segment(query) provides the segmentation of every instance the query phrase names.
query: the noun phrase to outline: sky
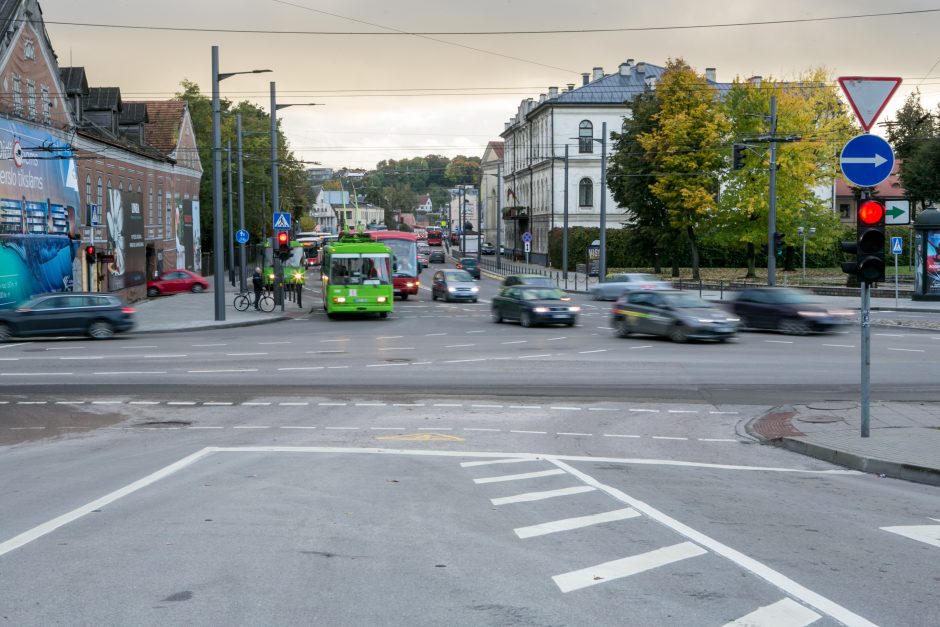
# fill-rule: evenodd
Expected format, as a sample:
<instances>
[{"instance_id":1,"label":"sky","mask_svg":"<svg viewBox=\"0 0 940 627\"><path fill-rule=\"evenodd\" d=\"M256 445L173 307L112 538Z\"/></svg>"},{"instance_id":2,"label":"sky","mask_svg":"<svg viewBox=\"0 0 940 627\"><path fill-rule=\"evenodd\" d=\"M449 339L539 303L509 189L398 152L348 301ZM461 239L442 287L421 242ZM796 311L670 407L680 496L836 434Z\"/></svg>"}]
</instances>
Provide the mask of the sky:
<instances>
[{"instance_id":1,"label":"sky","mask_svg":"<svg viewBox=\"0 0 940 627\"><path fill-rule=\"evenodd\" d=\"M219 45L221 73L270 68L272 73L231 77L220 83L221 95L234 101L249 100L270 110L270 81L276 82L278 104L318 103L324 106L294 106L277 113L296 158L328 167L373 168L379 160L408 158L430 154L481 156L488 141L496 140L522 100L570 83L580 84L580 74L601 66L609 74L628 58L664 66L667 59L683 57L697 72L715 66L719 82L750 77L792 79L812 68L823 66L834 76L898 76L905 80L881 119L890 119L912 89L919 88L924 105L933 109L940 99L940 0L791 0L785 3L766 0L581 0L233 0L93 0L39 0L60 66L84 66L91 87L118 86L126 100L171 98L184 78L198 83L205 94L211 94L211 46ZM638 29L601 32L522 34L520 30ZM931 10L925 13L829 20L825 18ZM178 30L140 30L109 26L165 27ZM788 20L814 20L787 24L752 24ZM507 34L464 34L508 30ZM210 32L206 29L265 32Z\"/></svg>"}]
</instances>

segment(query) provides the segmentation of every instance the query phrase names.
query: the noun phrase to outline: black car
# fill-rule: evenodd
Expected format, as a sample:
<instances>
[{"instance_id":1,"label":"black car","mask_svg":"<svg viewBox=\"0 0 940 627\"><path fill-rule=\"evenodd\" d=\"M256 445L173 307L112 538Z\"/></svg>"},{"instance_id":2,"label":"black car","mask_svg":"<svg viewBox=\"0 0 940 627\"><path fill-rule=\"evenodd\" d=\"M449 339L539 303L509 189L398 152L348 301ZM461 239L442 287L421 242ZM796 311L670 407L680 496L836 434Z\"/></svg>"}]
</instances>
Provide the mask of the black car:
<instances>
[{"instance_id":1,"label":"black car","mask_svg":"<svg viewBox=\"0 0 940 627\"><path fill-rule=\"evenodd\" d=\"M482 245L481 250L481 254L486 255L495 255L496 249L492 243L488 242Z\"/></svg>"},{"instance_id":2,"label":"black car","mask_svg":"<svg viewBox=\"0 0 940 627\"><path fill-rule=\"evenodd\" d=\"M676 342L685 342L691 339L711 339L723 342L735 336L739 320L736 316L717 306L684 292L673 290L638 290L624 293L616 302L612 311L612 324L618 337L627 337L634 333L664 336Z\"/></svg>"},{"instance_id":3,"label":"black car","mask_svg":"<svg viewBox=\"0 0 940 627\"><path fill-rule=\"evenodd\" d=\"M559 289L534 286L512 286L503 288L499 294L492 299L491 315L494 322L499 323L505 320L518 320L523 327L530 327L537 324L565 324L569 326L575 326L580 307L573 305L565 292Z\"/></svg>"},{"instance_id":4,"label":"black car","mask_svg":"<svg viewBox=\"0 0 940 627\"><path fill-rule=\"evenodd\" d=\"M535 274L519 274L506 276L502 284L505 287L522 285L557 288L557 284L554 280L546 276Z\"/></svg>"},{"instance_id":5,"label":"black car","mask_svg":"<svg viewBox=\"0 0 940 627\"><path fill-rule=\"evenodd\" d=\"M446 259L445 254L443 250L438 248L431 251L429 255L429 263L445 263Z\"/></svg>"},{"instance_id":6,"label":"black car","mask_svg":"<svg viewBox=\"0 0 940 627\"><path fill-rule=\"evenodd\" d=\"M87 335L95 339L108 339L116 333L130 330L135 324L134 309L125 305L120 298L109 294L91 293L63 292L39 295L12 310L0 310L0 342L12 336L24 337L74 335Z\"/></svg>"},{"instance_id":7,"label":"black car","mask_svg":"<svg viewBox=\"0 0 940 627\"><path fill-rule=\"evenodd\" d=\"M459 259L456 268L466 270L474 279L481 279L481 271L478 263L475 258L465 257Z\"/></svg>"},{"instance_id":8,"label":"black car","mask_svg":"<svg viewBox=\"0 0 940 627\"><path fill-rule=\"evenodd\" d=\"M850 324L855 319L852 311L829 307L815 302L809 294L789 288L757 287L742 290L732 302L731 309L741 320L743 326L754 329L776 330L787 334L802 335L812 332L830 331Z\"/></svg>"},{"instance_id":9,"label":"black car","mask_svg":"<svg viewBox=\"0 0 940 627\"><path fill-rule=\"evenodd\" d=\"M437 271L432 278L432 300L442 299L446 302L453 300L466 300L472 302L477 302L479 294L479 288L467 271L446 269Z\"/></svg>"}]
</instances>

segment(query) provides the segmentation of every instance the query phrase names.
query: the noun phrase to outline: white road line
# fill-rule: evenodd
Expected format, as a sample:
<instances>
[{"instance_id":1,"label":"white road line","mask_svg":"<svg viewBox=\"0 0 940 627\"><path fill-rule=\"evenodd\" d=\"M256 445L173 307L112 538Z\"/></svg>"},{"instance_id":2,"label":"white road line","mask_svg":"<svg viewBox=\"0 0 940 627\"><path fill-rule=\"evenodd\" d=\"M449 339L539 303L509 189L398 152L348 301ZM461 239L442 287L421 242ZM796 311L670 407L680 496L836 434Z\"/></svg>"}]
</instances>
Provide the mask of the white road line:
<instances>
[{"instance_id":1,"label":"white road line","mask_svg":"<svg viewBox=\"0 0 940 627\"><path fill-rule=\"evenodd\" d=\"M447 360L442 363L458 363L479 362L486 361L486 358L478 358L474 359L469 359L451 360Z\"/></svg>"},{"instance_id":2,"label":"white road line","mask_svg":"<svg viewBox=\"0 0 940 627\"><path fill-rule=\"evenodd\" d=\"M546 357L550 357L553 355L549 354L539 354L537 355L531 355L519 357L519 359L537 358Z\"/></svg>"},{"instance_id":3,"label":"white road line","mask_svg":"<svg viewBox=\"0 0 940 627\"><path fill-rule=\"evenodd\" d=\"M216 370L188 370L187 373L227 373L250 372L257 372L259 369L218 369Z\"/></svg>"},{"instance_id":4,"label":"white road line","mask_svg":"<svg viewBox=\"0 0 940 627\"><path fill-rule=\"evenodd\" d=\"M596 514L553 521L514 529L514 531L520 539L542 536L547 534L577 529L604 523L625 520L642 516L639 512L631 508L622 508L622 509Z\"/></svg>"},{"instance_id":5,"label":"white road line","mask_svg":"<svg viewBox=\"0 0 940 627\"><path fill-rule=\"evenodd\" d=\"M268 406L272 404L269 402L242 402L241 405L244 406Z\"/></svg>"},{"instance_id":6,"label":"white road line","mask_svg":"<svg viewBox=\"0 0 940 627\"><path fill-rule=\"evenodd\" d=\"M162 374L167 374L167 371L108 371L106 372L94 372L93 375L139 375Z\"/></svg>"},{"instance_id":7,"label":"white road line","mask_svg":"<svg viewBox=\"0 0 940 627\"><path fill-rule=\"evenodd\" d=\"M543 431L518 430L511 430L508 432L512 433L525 434L547 434L547 432Z\"/></svg>"},{"instance_id":8,"label":"white road line","mask_svg":"<svg viewBox=\"0 0 940 627\"><path fill-rule=\"evenodd\" d=\"M43 350L49 351L56 350L83 350L87 348L83 346L70 346L66 347L48 347ZM18 346L23 345L26 343L19 344L7 345L7 347Z\"/></svg>"},{"instance_id":9,"label":"white road line","mask_svg":"<svg viewBox=\"0 0 940 627\"><path fill-rule=\"evenodd\" d=\"M544 341L555 341L567 339L567 336L562 336L560 337L549 338Z\"/></svg>"},{"instance_id":10,"label":"white road line","mask_svg":"<svg viewBox=\"0 0 940 627\"><path fill-rule=\"evenodd\" d=\"M724 625L723 627L804 627L811 624L822 616L789 598L786 598L773 604L761 608Z\"/></svg>"},{"instance_id":11,"label":"white road line","mask_svg":"<svg viewBox=\"0 0 940 627\"><path fill-rule=\"evenodd\" d=\"M887 337L904 337L904 335L902 334L896 334L878 333L872 334L876 336Z\"/></svg>"},{"instance_id":12,"label":"white road line","mask_svg":"<svg viewBox=\"0 0 940 627\"><path fill-rule=\"evenodd\" d=\"M407 428L401 427L402 428L396 427L371 427L370 430L374 430L397 431L405 431L406 429Z\"/></svg>"},{"instance_id":13,"label":"white road line","mask_svg":"<svg viewBox=\"0 0 940 627\"><path fill-rule=\"evenodd\" d=\"M400 339L404 337L405 336L398 335L396 336L380 336L376 338L377 340L392 339Z\"/></svg>"},{"instance_id":14,"label":"white road line","mask_svg":"<svg viewBox=\"0 0 940 627\"><path fill-rule=\"evenodd\" d=\"M319 370L325 368L322 366L315 366L311 367L285 367L276 369L279 371L298 371Z\"/></svg>"},{"instance_id":15,"label":"white road line","mask_svg":"<svg viewBox=\"0 0 940 627\"><path fill-rule=\"evenodd\" d=\"M508 407L511 409L519 409L538 410L543 408L538 405L513 405Z\"/></svg>"},{"instance_id":16,"label":"white road line","mask_svg":"<svg viewBox=\"0 0 940 627\"><path fill-rule=\"evenodd\" d=\"M361 428L357 427L331 427L327 426L329 427L323 427L327 430L358 430Z\"/></svg>"},{"instance_id":17,"label":"white road line","mask_svg":"<svg viewBox=\"0 0 940 627\"><path fill-rule=\"evenodd\" d=\"M462 430L467 431L492 432L499 432L502 430L495 428L465 428Z\"/></svg>"},{"instance_id":18,"label":"white road line","mask_svg":"<svg viewBox=\"0 0 940 627\"><path fill-rule=\"evenodd\" d=\"M143 355L142 358L184 358L189 356L186 354L153 354L149 355Z\"/></svg>"},{"instance_id":19,"label":"white road line","mask_svg":"<svg viewBox=\"0 0 940 627\"><path fill-rule=\"evenodd\" d=\"M347 403L341 402L321 402L317 404L319 405L317 406L347 406Z\"/></svg>"},{"instance_id":20,"label":"white road line","mask_svg":"<svg viewBox=\"0 0 940 627\"><path fill-rule=\"evenodd\" d=\"M324 343L329 343L344 342L349 341L349 338L341 338L343 339L338 339L322 340L319 342Z\"/></svg>"},{"instance_id":21,"label":"white road line","mask_svg":"<svg viewBox=\"0 0 940 627\"><path fill-rule=\"evenodd\" d=\"M2 346L0 346L0 349L7 348L11 348L24 345L27 343L16 343L14 344L6 344ZM49 348L48 348L45 350L54 350ZM74 347L74 348L82 348L84 347ZM73 349L73 347L70 347L69 348L69 349Z\"/></svg>"},{"instance_id":22,"label":"white road line","mask_svg":"<svg viewBox=\"0 0 940 627\"><path fill-rule=\"evenodd\" d=\"M382 407L386 406L386 403L355 403L355 406L362 407Z\"/></svg>"},{"instance_id":23,"label":"white road line","mask_svg":"<svg viewBox=\"0 0 940 627\"><path fill-rule=\"evenodd\" d=\"M322 350L318 351L305 351L306 354L343 354L347 351L339 350Z\"/></svg>"},{"instance_id":24,"label":"white road line","mask_svg":"<svg viewBox=\"0 0 940 627\"><path fill-rule=\"evenodd\" d=\"M203 406L232 406L234 402L205 402L204 401Z\"/></svg>"},{"instance_id":25,"label":"white road line","mask_svg":"<svg viewBox=\"0 0 940 627\"><path fill-rule=\"evenodd\" d=\"M591 411L621 411L616 408L596 407L589 407L588 410Z\"/></svg>"},{"instance_id":26,"label":"white road line","mask_svg":"<svg viewBox=\"0 0 940 627\"><path fill-rule=\"evenodd\" d=\"M347 369L351 367L347 365L348 366L328 366L327 369Z\"/></svg>"},{"instance_id":27,"label":"white road line","mask_svg":"<svg viewBox=\"0 0 940 627\"><path fill-rule=\"evenodd\" d=\"M230 353L224 354L227 356L259 356L270 355L266 352L252 352L250 353Z\"/></svg>"},{"instance_id":28,"label":"white road line","mask_svg":"<svg viewBox=\"0 0 940 627\"><path fill-rule=\"evenodd\" d=\"M632 408L631 408L627 410L631 412L644 413L658 413L661 411L657 409Z\"/></svg>"},{"instance_id":29,"label":"white road line","mask_svg":"<svg viewBox=\"0 0 940 627\"><path fill-rule=\"evenodd\" d=\"M597 329L604 330L613 330L613 328L609 327L602 326L598 326Z\"/></svg>"},{"instance_id":30,"label":"white road line","mask_svg":"<svg viewBox=\"0 0 940 627\"><path fill-rule=\"evenodd\" d=\"M643 349L652 348L652 345L642 345L640 346L636 346L630 347L629 351L630 350Z\"/></svg>"},{"instance_id":31,"label":"white road line","mask_svg":"<svg viewBox=\"0 0 940 627\"><path fill-rule=\"evenodd\" d=\"M287 429L308 430L313 430L319 428L315 426L281 426L278 428L283 429Z\"/></svg>"},{"instance_id":32,"label":"white road line","mask_svg":"<svg viewBox=\"0 0 940 627\"><path fill-rule=\"evenodd\" d=\"M651 435L652 439L665 440L687 440L690 438L685 437L663 436L652 436Z\"/></svg>"},{"instance_id":33,"label":"white road line","mask_svg":"<svg viewBox=\"0 0 940 627\"><path fill-rule=\"evenodd\" d=\"M472 334L483 333L486 331L482 330L475 330L473 331L466 331L466 334Z\"/></svg>"},{"instance_id":34,"label":"white road line","mask_svg":"<svg viewBox=\"0 0 940 627\"><path fill-rule=\"evenodd\" d=\"M925 350L921 349L914 349L894 348L890 348L890 346L887 350L891 351L908 352L915 352L922 353L926 352Z\"/></svg>"},{"instance_id":35,"label":"white road line","mask_svg":"<svg viewBox=\"0 0 940 627\"><path fill-rule=\"evenodd\" d=\"M420 365L429 365L433 363L435 363L431 361L425 361L421 362L413 362L409 365L415 366Z\"/></svg>"},{"instance_id":36,"label":"white road line","mask_svg":"<svg viewBox=\"0 0 940 627\"><path fill-rule=\"evenodd\" d=\"M124 403L121 401L92 401L91 404L96 405L119 405Z\"/></svg>"},{"instance_id":37,"label":"white road line","mask_svg":"<svg viewBox=\"0 0 940 627\"><path fill-rule=\"evenodd\" d=\"M736 415L740 413L736 411L735 411L709 411L709 414L720 415Z\"/></svg>"},{"instance_id":38,"label":"white road line","mask_svg":"<svg viewBox=\"0 0 940 627\"><path fill-rule=\"evenodd\" d=\"M455 345L448 345L443 348L455 348L466 347L470 347L477 346L474 344L459 344Z\"/></svg>"},{"instance_id":39,"label":"white road line","mask_svg":"<svg viewBox=\"0 0 940 627\"><path fill-rule=\"evenodd\" d=\"M174 406L193 406L198 403L191 401L171 401L166 403L167 405Z\"/></svg>"},{"instance_id":40,"label":"white road line","mask_svg":"<svg viewBox=\"0 0 940 627\"><path fill-rule=\"evenodd\" d=\"M0 376L67 376L74 374L71 372L50 372L30 373L0 373Z\"/></svg>"},{"instance_id":41,"label":"white road line","mask_svg":"<svg viewBox=\"0 0 940 627\"><path fill-rule=\"evenodd\" d=\"M385 348L381 348L378 350L383 351L391 351L412 350L416 350L416 348L414 347L387 347Z\"/></svg>"},{"instance_id":42,"label":"white road line","mask_svg":"<svg viewBox=\"0 0 940 627\"><path fill-rule=\"evenodd\" d=\"M17 401L17 403L15 404L22 405L43 405L47 404L47 401Z\"/></svg>"},{"instance_id":43,"label":"white road line","mask_svg":"<svg viewBox=\"0 0 940 627\"><path fill-rule=\"evenodd\" d=\"M645 553L604 563L552 577L561 592L565 593L629 576L690 558L708 554L705 550L691 542L684 542L678 544L658 549Z\"/></svg>"},{"instance_id":44,"label":"white road line","mask_svg":"<svg viewBox=\"0 0 940 627\"><path fill-rule=\"evenodd\" d=\"M603 437L624 438L640 438L643 436L637 435L615 434L603 434Z\"/></svg>"},{"instance_id":45,"label":"white road line","mask_svg":"<svg viewBox=\"0 0 940 627\"><path fill-rule=\"evenodd\" d=\"M545 491L525 493L507 497L503 497L491 499L493 505L500 505L535 501L590 492L596 489L590 486L584 485L560 489Z\"/></svg>"},{"instance_id":46,"label":"white road line","mask_svg":"<svg viewBox=\"0 0 940 627\"><path fill-rule=\"evenodd\" d=\"M556 435L577 436L591 436L594 434L589 433L571 432L557 432Z\"/></svg>"},{"instance_id":47,"label":"white road line","mask_svg":"<svg viewBox=\"0 0 940 627\"><path fill-rule=\"evenodd\" d=\"M127 350L135 350L145 348L158 348L158 345L133 345L131 346L121 346L117 348Z\"/></svg>"},{"instance_id":48,"label":"white road line","mask_svg":"<svg viewBox=\"0 0 940 627\"><path fill-rule=\"evenodd\" d=\"M831 344L822 344L823 346L830 347L838 347L851 348L855 348L855 346L853 345L832 344Z\"/></svg>"},{"instance_id":49,"label":"white road line","mask_svg":"<svg viewBox=\"0 0 940 627\"><path fill-rule=\"evenodd\" d=\"M765 343L774 343L789 344L793 344L793 341L773 340L764 340Z\"/></svg>"},{"instance_id":50,"label":"white road line","mask_svg":"<svg viewBox=\"0 0 940 627\"><path fill-rule=\"evenodd\" d=\"M682 523L640 500L636 499L617 489L604 484L555 457L544 458L585 482L585 487L593 487L602 491L679 534L723 557L763 579L793 597L847 625L855 627L877 627L869 621L754 559ZM597 458L592 458L596 464Z\"/></svg>"},{"instance_id":51,"label":"white road line","mask_svg":"<svg viewBox=\"0 0 940 627\"><path fill-rule=\"evenodd\" d=\"M446 336L448 334L446 333L432 333L428 334L425 334L425 337Z\"/></svg>"},{"instance_id":52,"label":"white road line","mask_svg":"<svg viewBox=\"0 0 940 627\"><path fill-rule=\"evenodd\" d=\"M505 407L503 405L491 404L471 404L470 407L473 408L490 408L492 409L501 408Z\"/></svg>"},{"instance_id":53,"label":"white road line","mask_svg":"<svg viewBox=\"0 0 940 627\"><path fill-rule=\"evenodd\" d=\"M698 441L707 442L725 442L736 443L739 441L734 439L716 438L698 438Z\"/></svg>"},{"instance_id":54,"label":"white road line","mask_svg":"<svg viewBox=\"0 0 940 627\"><path fill-rule=\"evenodd\" d=\"M80 357L60 357L59 360L100 360L105 358L102 356L84 356Z\"/></svg>"},{"instance_id":55,"label":"white road line","mask_svg":"<svg viewBox=\"0 0 940 627\"><path fill-rule=\"evenodd\" d=\"M278 405L281 406L307 406L310 404L307 402L279 402Z\"/></svg>"},{"instance_id":56,"label":"white road line","mask_svg":"<svg viewBox=\"0 0 940 627\"><path fill-rule=\"evenodd\" d=\"M698 413L698 411L696 410L667 410L667 413L682 414L694 413Z\"/></svg>"},{"instance_id":57,"label":"white road line","mask_svg":"<svg viewBox=\"0 0 940 627\"><path fill-rule=\"evenodd\" d=\"M54 404L61 405L82 405L86 403L85 401L58 401ZM0 404L8 404L8 401L4 401Z\"/></svg>"},{"instance_id":58,"label":"white road line","mask_svg":"<svg viewBox=\"0 0 940 627\"><path fill-rule=\"evenodd\" d=\"M564 471L556 468L556 469L526 473L507 475L496 476L483 478L474 479L474 483L479 484L485 484L521 480L566 474Z\"/></svg>"},{"instance_id":59,"label":"white road line","mask_svg":"<svg viewBox=\"0 0 940 627\"><path fill-rule=\"evenodd\" d=\"M270 427L271 426L249 425L238 425L233 427L233 429L269 429Z\"/></svg>"},{"instance_id":60,"label":"white road line","mask_svg":"<svg viewBox=\"0 0 940 627\"><path fill-rule=\"evenodd\" d=\"M521 340L519 341L509 341L499 343L502 345L517 344L526 343L529 341L525 340Z\"/></svg>"},{"instance_id":61,"label":"white road line","mask_svg":"<svg viewBox=\"0 0 940 627\"><path fill-rule=\"evenodd\" d=\"M607 352L607 349L596 349L598 350L579 351L579 354L587 354L603 352Z\"/></svg>"},{"instance_id":62,"label":"white road line","mask_svg":"<svg viewBox=\"0 0 940 627\"><path fill-rule=\"evenodd\" d=\"M385 364L368 364L364 367L391 367L408 366L408 363L389 363Z\"/></svg>"},{"instance_id":63,"label":"white road line","mask_svg":"<svg viewBox=\"0 0 940 627\"><path fill-rule=\"evenodd\" d=\"M396 407L423 407L426 405L423 403L394 403L393 406Z\"/></svg>"},{"instance_id":64,"label":"white road line","mask_svg":"<svg viewBox=\"0 0 940 627\"><path fill-rule=\"evenodd\" d=\"M541 460L530 458L510 458L506 459L500 459L477 461L463 462L459 465L463 468L497 464L504 464L525 462L538 461Z\"/></svg>"},{"instance_id":65,"label":"white road line","mask_svg":"<svg viewBox=\"0 0 940 627\"><path fill-rule=\"evenodd\" d=\"M550 406L549 409L552 410L564 410L577 411L581 411L582 409L581 407L563 406Z\"/></svg>"},{"instance_id":66,"label":"white road line","mask_svg":"<svg viewBox=\"0 0 940 627\"><path fill-rule=\"evenodd\" d=\"M293 342L288 341L273 341L271 342L259 342L256 344L261 345L272 345L289 344Z\"/></svg>"},{"instance_id":67,"label":"white road line","mask_svg":"<svg viewBox=\"0 0 940 627\"><path fill-rule=\"evenodd\" d=\"M227 344L223 343L215 343L211 344L198 344L190 345L193 347L212 347L227 346Z\"/></svg>"},{"instance_id":68,"label":"white road line","mask_svg":"<svg viewBox=\"0 0 940 627\"><path fill-rule=\"evenodd\" d=\"M21 359L19 358L0 358L0 361L18 361Z\"/></svg>"}]
</instances>

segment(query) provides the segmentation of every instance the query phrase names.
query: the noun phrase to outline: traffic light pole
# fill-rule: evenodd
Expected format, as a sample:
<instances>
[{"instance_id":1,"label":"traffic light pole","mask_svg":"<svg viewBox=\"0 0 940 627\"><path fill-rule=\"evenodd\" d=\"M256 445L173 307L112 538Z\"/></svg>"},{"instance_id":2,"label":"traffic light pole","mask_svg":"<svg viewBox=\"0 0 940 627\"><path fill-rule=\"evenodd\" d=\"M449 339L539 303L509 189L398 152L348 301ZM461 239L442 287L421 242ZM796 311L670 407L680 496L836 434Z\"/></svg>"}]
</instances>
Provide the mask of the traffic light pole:
<instances>
[{"instance_id":1,"label":"traffic light pole","mask_svg":"<svg viewBox=\"0 0 940 627\"><path fill-rule=\"evenodd\" d=\"M776 96L771 96L770 101L770 152L769 175L769 198L768 221L768 253L767 257L768 271L768 286L776 286L776 244L775 240L776 226L776 169L777 147L776 137L777 121L777 109Z\"/></svg>"},{"instance_id":2,"label":"traffic light pole","mask_svg":"<svg viewBox=\"0 0 940 627\"><path fill-rule=\"evenodd\" d=\"M870 311L871 283L864 281L860 283L861 301L861 379L860 390L861 430L861 437L866 438L870 436L870 335Z\"/></svg>"}]
</instances>

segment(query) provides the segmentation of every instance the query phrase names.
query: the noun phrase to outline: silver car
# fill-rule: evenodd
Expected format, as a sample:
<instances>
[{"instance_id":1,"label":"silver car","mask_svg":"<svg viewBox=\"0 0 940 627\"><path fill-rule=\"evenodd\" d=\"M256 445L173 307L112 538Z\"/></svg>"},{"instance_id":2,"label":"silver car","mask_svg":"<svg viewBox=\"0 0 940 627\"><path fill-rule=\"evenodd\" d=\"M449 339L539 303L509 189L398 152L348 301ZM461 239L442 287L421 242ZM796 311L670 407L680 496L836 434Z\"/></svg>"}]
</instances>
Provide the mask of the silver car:
<instances>
[{"instance_id":1,"label":"silver car","mask_svg":"<svg viewBox=\"0 0 940 627\"><path fill-rule=\"evenodd\" d=\"M625 291L642 290L672 289L672 285L668 282L659 279L652 275L640 273L623 273L608 276L606 281L590 287L588 292L594 300L605 300L612 301L618 299Z\"/></svg>"}]
</instances>

